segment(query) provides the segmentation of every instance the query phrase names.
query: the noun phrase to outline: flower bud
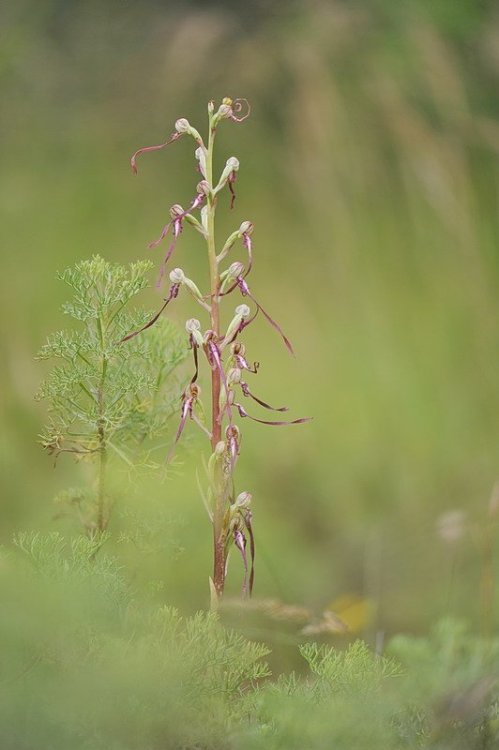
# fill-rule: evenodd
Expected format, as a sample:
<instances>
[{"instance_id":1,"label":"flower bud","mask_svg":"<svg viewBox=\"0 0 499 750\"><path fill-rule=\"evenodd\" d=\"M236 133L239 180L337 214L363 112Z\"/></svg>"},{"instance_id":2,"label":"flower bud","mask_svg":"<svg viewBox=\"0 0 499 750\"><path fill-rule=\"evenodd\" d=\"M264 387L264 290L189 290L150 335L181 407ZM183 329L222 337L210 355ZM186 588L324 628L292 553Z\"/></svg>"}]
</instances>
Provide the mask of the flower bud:
<instances>
[{"instance_id":1,"label":"flower bud","mask_svg":"<svg viewBox=\"0 0 499 750\"><path fill-rule=\"evenodd\" d=\"M184 210L182 206L178 204L174 204L170 209L170 215L172 219L175 219L180 217L184 214Z\"/></svg>"},{"instance_id":2,"label":"flower bud","mask_svg":"<svg viewBox=\"0 0 499 750\"><path fill-rule=\"evenodd\" d=\"M236 367L229 369L227 376L227 381L228 385L236 384L240 383L242 373L240 369Z\"/></svg>"},{"instance_id":3,"label":"flower bud","mask_svg":"<svg viewBox=\"0 0 499 750\"><path fill-rule=\"evenodd\" d=\"M196 149L195 153L195 157L199 163L199 168L201 173L206 180L206 153L204 148L200 146Z\"/></svg>"},{"instance_id":4,"label":"flower bud","mask_svg":"<svg viewBox=\"0 0 499 750\"><path fill-rule=\"evenodd\" d=\"M232 112L232 107L228 104L225 103L221 104L217 112L217 117L220 119L225 119L231 116Z\"/></svg>"},{"instance_id":5,"label":"flower bud","mask_svg":"<svg viewBox=\"0 0 499 750\"><path fill-rule=\"evenodd\" d=\"M175 128L177 132L181 134L190 132L191 128L190 124L188 120L184 118L179 118L175 123Z\"/></svg>"},{"instance_id":6,"label":"flower bud","mask_svg":"<svg viewBox=\"0 0 499 750\"><path fill-rule=\"evenodd\" d=\"M204 194L202 195L208 196L210 192L210 188L209 183L205 180L201 180L198 184L196 188L196 192L199 194Z\"/></svg>"},{"instance_id":7,"label":"flower bud","mask_svg":"<svg viewBox=\"0 0 499 750\"><path fill-rule=\"evenodd\" d=\"M242 305L237 306L235 310L236 315L240 316L243 320L248 317L249 317L250 313L250 309L248 305L244 304L240 304Z\"/></svg>"},{"instance_id":8,"label":"flower bud","mask_svg":"<svg viewBox=\"0 0 499 750\"><path fill-rule=\"evenodd\" d=\"M187 332L190 333L194 333L195 331L199 331L201 327L201 325L200 321L194 318L191 318L186 321L185 327Z\"/></svg>"},{"instance_id":9,"label":"flower bud","mask_svg":"<svg viewBox=\"0 0 499 750\"><path fill-rule=\"evenodd\" d=\"M241 509L245 509L249 508L252 498L252 494L246 491L242 491L237 497L235 501L236 506Z\"/></svg>"},{"instance_id":10,"label":"flower bud","mask_svg":"<svg viewBox=\"0 0 499 750\"><path fill-rule=\"evenodd\" d=\"M204 343L203 337L200 331L201 325L198 319L190 318L192 319L187 320L185 326L186 330L190 335L198 347L202 347Z\"/></svg>"},{"instance_id":11,"label":"flower bud","mask_svg":"<svg viewBox=\"0 0 499 750\"><path fill-rule=\"evenodd\" d=\"M245 221L241 223L239 230L239 234L240 238L243 234L247 234L250 235L253 231L253 223L249 221Z\"/></svg>"},{"instance_id":12,"label":"flower bud","mask_svg":"<svg viewBox=\"0 0 499 750\"><path fill-rule=\"evenodd\" d=\"M175 268L170 272L169 277L171 282L175 284L180 284L184 283L186 278L184 273L182 269L180 268Z\"/></svg>"},{"instance_id":13,"label":"flower bud","mask_svg":"<svg viewBox=\"0 0 499 750\"><path fill-rule=\"evenodd\" d=\"M250 314L250 309L247 304L242 304L235 308L235 315L229 324L224 338L221 343L221 347L223 347L230 342L233 336L237 334L238 330L242 323Z\"/></svg>"},{"instance_id":14,"label":"flower bud","mask_svg":"<svg viewBox=\"0 0 499 750\"><path fill-rule=\"evenodd\" d=\"M218 183L215 189L215 194L221 190L227 183L229 179L233 173L238 171L239 167L239 160L235 157L230 157L227 161Z\"/></svg>"},{"instance_id":15,"label":"flower bud","mask_svg":"<svg viewBox=\"0 0 499 750\"><path fill-rule=\"evenodd\" d=\"M210 115L213 114L215 106L215 104L213 100L210 100L208 103L208 112Z\"/></svg>"},{"instance_id":16,"label":"flower bud","mask_svg":"<svg viewBox=\"0 0 499 750\"><path fill-rule=\"evenodd\" d=\"M184 118L181 118L176 121L175 126L176 132L180 135L187 134L193 137L200 146L204 145L202 139L199 133L195 128L191 126L188 120Z\"/></svg>"},{"instance_id":17,"label":"flower bud","mask_svg":"<svg viewBox=\"0 0 499 750\"><path fill-rule=\"evenodd\" d=\"M227 159L225 169L229 171L229 172L238 171L240 166L239 161L236 157L232 156Z\"/></svg>"},{"instance_id":18,"label":"flower bud","mask_svg":"<svg viewBox=\"0 0 499 750\"><path fill-rule=\"evenodd\" d=\"M243 273L244 269L244 264L240 262L236 261L231 264L228 269L227 274L231 279L235 279Z\"/></svg>"}]
</instances>

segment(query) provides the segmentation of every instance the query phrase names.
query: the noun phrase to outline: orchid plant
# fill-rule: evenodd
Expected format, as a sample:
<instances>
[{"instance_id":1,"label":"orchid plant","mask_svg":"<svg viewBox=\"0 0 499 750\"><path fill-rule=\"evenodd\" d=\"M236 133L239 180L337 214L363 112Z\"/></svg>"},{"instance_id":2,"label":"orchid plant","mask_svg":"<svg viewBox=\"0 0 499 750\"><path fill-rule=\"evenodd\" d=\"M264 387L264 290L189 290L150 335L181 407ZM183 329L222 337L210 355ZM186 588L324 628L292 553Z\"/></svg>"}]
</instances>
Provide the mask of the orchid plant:
<instances>
[{"instance_id":1,"label":"orchid plant","mask_svg":"<svg viewBox=\"0 0 499 750\"><path fill-rule=\"evenodd\" d=\"M211 100L208 105L208 138L206 143L199 132L185 118L177 119L173 133L165 143L138 149L131 158L132 171L137 174L137 158L146 153L159 150L183 137L192 138L196 144L195 157L202 178L197 185L195 195L186 209L176 203L170 210L170 218L157 239L148 244L150 248L157 248L167 237L171 238L159 271L158 286L163 284L168 264L175 252L178 240L186 224L198 232L206 242L211 289L206 293L177 266L169 272L170 286L161 308L146 324L124 337L125 342L144 332L157 322L167 306L183 291L189 293L209 320L205 326L196 318L188 319L185 326L193 359L194 371L181 396L180 420L174 443L167 457L169 461L188 421L192 421L209 438L211 454L206 467L208 487L203 496L213 529L213 575L210 579L212 608L216 608L223 593L227 573L229 552L232 544L239 550L244 567L243 596L251 595L254 579L255 544L251 509L252 497L248 490L236 493L234 475L241 448L241 429L237 421L248 418L265 425L279 426L304 423L310 418L301 418L288 421L261 418L249 413L240 401L249 398L265 410L285 413L288 407L273 407L255 395L246 381L247 376L258 374L259 362L249 362L241 337L246 328L254 322L259 313L281 337L289 352L293 354L293 347L279 325L256 299L246 280L253 267L252 233L253 222L245 221L218 247L215 232L215 218L219 194L226 188L230 193L230 209L234 206L235 194L234 188L239 169L239 160L231 156L217 181L214 176L213 161L215 138L222 120L241 123L251 114L247 100L224 98L218 109ZM211 375L211 420L208 425L204 423L199 383L200 359L205 359ZM252 307L243 301L235 307L234 314L225 331L221 324L221 303L238 293L252 302ZM229 262L234 246L241 244L247 259ZM246 548L249 541L249 562Z\"/></svg>"}]
</instances>

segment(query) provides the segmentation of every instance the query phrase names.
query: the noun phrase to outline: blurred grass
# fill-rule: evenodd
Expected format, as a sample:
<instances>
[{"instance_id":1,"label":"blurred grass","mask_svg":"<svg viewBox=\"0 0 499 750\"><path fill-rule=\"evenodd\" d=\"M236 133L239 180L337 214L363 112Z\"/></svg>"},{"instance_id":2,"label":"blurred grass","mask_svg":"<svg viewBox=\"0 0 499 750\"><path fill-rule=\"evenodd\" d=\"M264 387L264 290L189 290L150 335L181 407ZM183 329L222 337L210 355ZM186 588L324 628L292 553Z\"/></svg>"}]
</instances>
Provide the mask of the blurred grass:
<instances>
[{"instance_id":1,"label":"blurred grass","mask_svg":"<svg viewBox=\"0 0 499 750\"><path fill-rule=\"evenodd\" d=\"M196 180L185 141L143 162L137 179L130 176L127 158L138 146L161 141L179 115L203 126L206 100L230 94L251 99L253 117L241 127L227 125L220 137L218 159L235 153L241 160L236 209L219 220L220 238L245 218L255 222L253 291L291 336L299 357L290 361L274 332L262 323L248 332L248 355L263 364L254 391L269 400L288 402L297 416L314 414L313 425L279 430L244 423L244 454L237 484L253 493L258 543L257 592L320 609L342 594L355 593L375 600L375 630L423 629L431 618L453 611L479 621L479 545L491 488L496 479L499 401L497 201L499 19L492 3L451 5L439 3L261 3L251 24L239 5L207 4L32 3L27 0L2 8L2 178L0 188L2 251L0 326L2 337L2 542L19 528L53 528L51 497L78 476L82 469L62 460L55 472L35 442L44 415L31 398L43 373L31 357L50 330L61 327L62 285L55 281L55 271L95 252L123 262L147 255L146 243L157 235L173 202L187 203ZM152 496L184 521L174 530L184 553L172 563L148 562L142 575L165 578L164 599L192 610L206 603L211 538L194 480L195 453L185 456L185 473L160 486L150 477L136 495ZM439 515L455 508L467 512L467 530L453 552L436 533ZM200 243L185 231L177 259L196 280L206 272ZM180 300L174 314L179 323L191 315L188 302ZM458 585L450 583L454 556Z\"/></svg>"}]
</instances>

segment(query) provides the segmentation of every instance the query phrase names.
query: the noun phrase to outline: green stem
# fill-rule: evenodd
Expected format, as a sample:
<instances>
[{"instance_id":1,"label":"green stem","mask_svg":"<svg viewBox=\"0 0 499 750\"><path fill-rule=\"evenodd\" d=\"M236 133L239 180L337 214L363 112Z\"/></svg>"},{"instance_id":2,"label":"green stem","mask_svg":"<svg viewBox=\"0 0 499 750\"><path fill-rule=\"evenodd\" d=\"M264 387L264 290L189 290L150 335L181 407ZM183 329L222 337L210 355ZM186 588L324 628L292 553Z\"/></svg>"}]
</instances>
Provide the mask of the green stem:
<instances>
[{"instance_id":1,"label":"green stem","mask_svg":"<svg viewBox=\"0 0 499 750\"><path fill-rule=\"evenodd\" d=\"M98 328L101 346L101 375L97 395L98 412L97 427L97 432L99 448L99 461L97 491L97 528L100 533L104 531L107 525L107 520L105 510L106 488L107 448L107 440L104 415L105 407L105 382L107 373L108 361L105 348L105 339L104 334L105 328L100 317L98 319Z\"/></svg>"},{"instance_id":2,"label":"green stem","mask_svg":"<svg viewBox=\"0 0 499 750\"><path fill-rule=\"evenodd\" d=\"M220 335L220 320L219 305L220 277L216 252L215 233L215 221L216 199L213 195L213 150L216 131L212 126L212 121L210 115L209 130L209 137L206 158L206 178L210 188L210 192L207 202L207 239L211 294L211 328L217 340ZM213 582L217 599L221 598L224 589L226 560L225 547L224 516L225 508L222 478L218 477L215 482L214 493L213 532L214 555L213 568ZM212 406L211 433L211 446L213 451L221 439L222 430L220 406L221 379L219 369L215 366L212 370L211 394Z\"/></svg>"}]
</instances>

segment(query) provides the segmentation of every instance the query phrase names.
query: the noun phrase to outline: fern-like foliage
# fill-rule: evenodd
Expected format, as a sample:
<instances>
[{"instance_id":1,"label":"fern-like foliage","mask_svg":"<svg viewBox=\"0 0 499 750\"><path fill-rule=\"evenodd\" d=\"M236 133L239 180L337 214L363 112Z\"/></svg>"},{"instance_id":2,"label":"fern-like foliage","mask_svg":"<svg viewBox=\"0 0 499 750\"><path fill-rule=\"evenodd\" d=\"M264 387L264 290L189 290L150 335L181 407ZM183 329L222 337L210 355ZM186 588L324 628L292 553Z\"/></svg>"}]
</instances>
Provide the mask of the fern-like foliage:
<instances>
[{"instance_id":1,"label":"fern-like foliage","mask_svg":"<svg viewBox=\"0 0 499 750\"><path fill-rule=\"evenodd\" d=\"M123 337L131 330L144 324L150 317L149 311L129 310L130 301L147 286L147 274L152 264L145 260L125 266L109 263L98 255L89 260L80 262L58 275L72 289L73 299L63 305L63 312L82 323L82 330L59 331L51 335L38 354L37 359L56 359L57 363L42 385L36 396L49 399L51 420L42 437L42 444L51 453L69 452L86 456L99 448L98 429L105 428L107 446L121 449L138 444L161 433L172 410L172 400L168 393L168 378L186 355L185 346L175 327L167 320L161 321L145 336L122 343Z\"/></svg>"},{"instance_id":2,"label":"fern-like foliage","mask_svg":"<svg viewBox=\"0 0 499 750\"><path fill-rule=\"evenodd\" d=\"M314 643L300 645L300 652L307 662L311 671L316 678L313 684L313 692L318 698L337 693L353 692L360 694L378 689L386 679L401 675L401 668L396 662L388 658L376 656L363 641L356 641L343 651Z\"/></svg>"},{"instance_id":3,"label":"fern-like foliage","mask_svg":"<svg viewBox=\"0 0 499 750\"><path fill-rule=\"evenodd\" d=\"M112 750L227 749L234 746L230 739L240 720L240 699L270 673L265 660L267 648L223 627L215 615L202 613L183 618L175 608L153 605L126 584L123 568L104 549L94 556L102 541L82 537L66 539L58 533L45 534L19 533L7 567L0 569L2 667L0 671L0 747L48 750Z\"/></svg>"},{"instance_id":4,"label":"fern-like foliage","mask_svg":"<svg viewBox=\"0 0 499 750\"><path fill-rule=\"evenodd\" d=\"M79 460L97 460L99 467L95 497L89 501L88 493L78 491L67 497L67 503L77 509L88 531L106 529L109 512L106 503L105 473L108 456L112 454L130 466L139 463L154 465L154 448L165 429L175 406L172 375L186 355L186 347L174 325L166 319L158 322L145 336L123 341L129 331L142 326L150 317L150 312L131 309L131 301L148 285L147 274L151 267L150 261L140 261L126 266L110 263L95 255L91 260L81 261L58 276L71 289L72 299L63 305L63 311L75 321L75 329L58 331L50 336L38 354L40 360L54 360L56 364L40 387L37 398L48 400L50 420L40 437L42 446L51 454L69 453Z\"/></svg>"}]
</instances>

